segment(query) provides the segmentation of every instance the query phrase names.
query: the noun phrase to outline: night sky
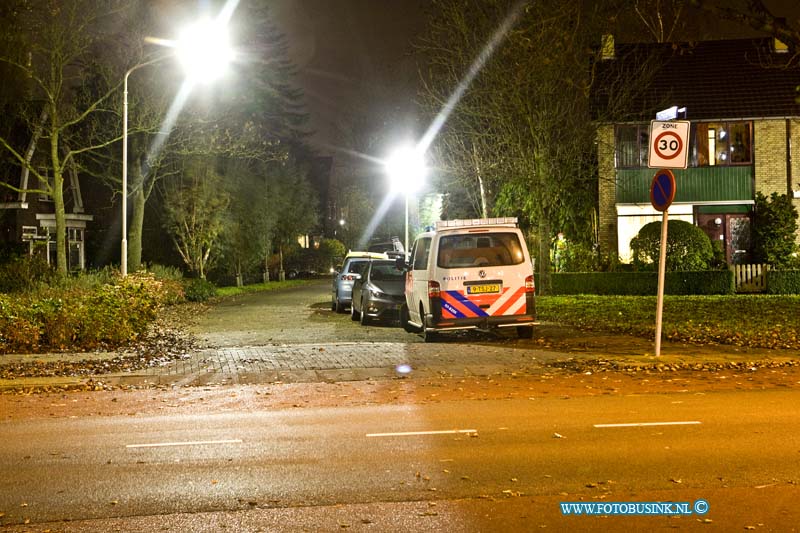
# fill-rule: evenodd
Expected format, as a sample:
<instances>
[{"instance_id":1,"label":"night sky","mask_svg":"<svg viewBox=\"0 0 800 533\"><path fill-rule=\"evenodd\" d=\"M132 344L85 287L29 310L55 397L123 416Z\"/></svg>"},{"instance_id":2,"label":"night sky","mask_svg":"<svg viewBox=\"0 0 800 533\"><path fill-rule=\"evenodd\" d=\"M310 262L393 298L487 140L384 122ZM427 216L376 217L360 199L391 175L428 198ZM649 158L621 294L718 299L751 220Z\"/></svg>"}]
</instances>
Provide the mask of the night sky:
<instances>
[{"instance_id":1,"label":"night sky","mask_svg":"<svg viewBox=\"0 0 800 533\"><path fill-rule=\"evenodd\" d=\"M305 92L316 146L323 152L334 153L337 146L371 151L371 155L383 155L391 144L421 133L427 125L417 115L415 101L418 85L417 65L413 56L411 43L425 28L425 0L274 0L274 11L278 25L289 38L292 57L300 69L297 81ZM682 38L711 39L759 36L755 32L737 24L710 20L706 13L688 15L688 11L683 15L689 26ZM800 3L796 0L766 0L766 5L777 15L784 15L791 21L800 17ZM364 137L377 137L371 146L366 147ZM617 35L620 42L634 40L631 36Z\"/></svg>"},{"instance_id":2,"label":"night sky","mask_svg":"<svg viewBox=\"0 0 800 533\"><path fill-rule=\"evenodd\" d=\"M382 150L382 145L413 134L420 129L414 103L418 78L415 61L411 54L411 40L424 28L423 7L427 3L423 0L275 0L275 18L289 39L291 57L299 67L298 82L304 91L310 114L311 128L316 131L313 141L321 151L330 152L336 147ZM382 138L370 147L365 146L369 129Z\"/></svg>"}]
</instances>

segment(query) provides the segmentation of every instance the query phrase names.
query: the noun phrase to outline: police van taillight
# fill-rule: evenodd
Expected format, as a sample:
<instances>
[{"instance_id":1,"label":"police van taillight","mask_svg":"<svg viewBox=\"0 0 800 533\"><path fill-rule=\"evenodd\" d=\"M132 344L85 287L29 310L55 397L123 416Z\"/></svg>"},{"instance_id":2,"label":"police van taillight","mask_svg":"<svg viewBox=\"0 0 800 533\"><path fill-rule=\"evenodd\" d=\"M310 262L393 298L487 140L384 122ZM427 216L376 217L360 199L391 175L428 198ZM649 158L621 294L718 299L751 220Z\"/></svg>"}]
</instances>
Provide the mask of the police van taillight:
<instances>
[{"instance_id":1,"label":"police van taillight","mask_svg":"<svg viewBox=\"0 0 800 533\"><path fill-rule=\"evenodd\" d=\"M528 293L535 293L535 286L534 277L532 274L531 276L527 276L525 280L525 292Z\"/></svg>"},{"instance_id":2,"label":"police van taillight","mask_svg":"<svg viewBox=\"0 0 800 533\"><path fill-rule=\"evenodd\" d=\"M435 281L428 281L428 297L432 299L433 298L440 298L440 284Z\"/></svg>"}]
</instances>

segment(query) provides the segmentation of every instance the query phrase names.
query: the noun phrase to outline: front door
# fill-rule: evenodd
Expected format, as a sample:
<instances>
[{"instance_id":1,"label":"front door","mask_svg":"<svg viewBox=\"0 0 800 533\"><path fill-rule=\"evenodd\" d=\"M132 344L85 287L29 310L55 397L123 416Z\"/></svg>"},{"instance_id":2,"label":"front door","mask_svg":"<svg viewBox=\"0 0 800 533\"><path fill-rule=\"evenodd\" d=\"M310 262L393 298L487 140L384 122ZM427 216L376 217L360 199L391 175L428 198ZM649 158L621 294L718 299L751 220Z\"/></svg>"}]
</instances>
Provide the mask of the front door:
<instances>
[{"instance_id":1,"label":"front door","mask_svg":"<svg viewBox=\"0 0 800 533\"><path fill-rule=\"evenodd\" d=\"M746 214L730 214L721 213L717 214L697 214L697 223L711 239L712 243L721 242L725 255L725 261L729 264L740 264L747 263L749 259L750 241L750 217Z\"/></svg>"}]
</instances>

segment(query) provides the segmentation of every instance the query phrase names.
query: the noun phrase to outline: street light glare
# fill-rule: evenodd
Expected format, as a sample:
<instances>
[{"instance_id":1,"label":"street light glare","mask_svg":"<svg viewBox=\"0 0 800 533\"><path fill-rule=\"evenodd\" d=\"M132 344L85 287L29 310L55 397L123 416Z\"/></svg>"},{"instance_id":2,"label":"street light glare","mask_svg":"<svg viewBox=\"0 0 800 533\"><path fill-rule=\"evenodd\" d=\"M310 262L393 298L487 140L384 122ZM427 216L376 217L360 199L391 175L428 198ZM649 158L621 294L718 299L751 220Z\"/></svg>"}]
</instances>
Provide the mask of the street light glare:
<instances>
[{"instance_id":1,"label":"street light glare","mask_svg":"<svg viewBox=\"0 0 800 533\"><path fill-rule=\"evenodd\" d=\"M218 78L222 75L233 58L233 50L230 46L227 25L218 20L204 19L183 30L177 43L177 53L189 79L195 81L208 82Z\"/></svg>"},{"instance_id":2,"label":"street light glare","mask_svg":"<svg viewBox=\"0 0 800 533\"><path fill-rule=\"evenodd\" d=\"M385 165L393 188L396 191L408 194L418 191L422 187L427 173L427 169L422 152L416 148L410 147L403 147L394 151L386 161Z\"/></svg>"}]
</instances>

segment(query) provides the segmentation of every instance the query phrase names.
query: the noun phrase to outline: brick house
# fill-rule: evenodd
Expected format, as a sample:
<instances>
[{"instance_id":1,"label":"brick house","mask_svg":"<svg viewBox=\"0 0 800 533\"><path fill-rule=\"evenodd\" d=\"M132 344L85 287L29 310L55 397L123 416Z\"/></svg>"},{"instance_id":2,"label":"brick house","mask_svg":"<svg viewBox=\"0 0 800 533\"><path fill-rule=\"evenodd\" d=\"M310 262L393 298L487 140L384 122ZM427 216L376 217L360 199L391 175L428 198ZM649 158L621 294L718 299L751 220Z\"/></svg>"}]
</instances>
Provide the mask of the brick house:
<instances>
[{"instance_id":1,"label":"brick house","mask_svg":"<svg viewBox=\"0 0 800 533\"><path fill-rule=\"evenodd\" d=\"M19 193L6 189L0 190L0 242L7 246L20 246L31 255L40 253L51 265L56 263L56 229L55 212L52 198L45 194L25 190L40 188L36 179L23 169L12 185L21 189ZM84 205L78 174L73 167L64 176L65 185L64 190L65 212L67 231L67 261L69 270L83 270L86 265L85 233L87 225L95 217L84 212ZM41 171L45 176L48 172L43 168Z\"/></svg>"},{"instance_id":2,"label":"brick house","mask_svg":"<svg viewBox=\"0 0 800 533\"><path fill-rule=\"evenodd\" d=\"M792 56L781 43L770 39L742 39L679 44L651 44L621 45L596 67L608 79L620 79L619 73L632 71L631 64L648 56L656 66L641 89L634 91L614 120L598 120L597 138L599 178L599 242L602 252L618 252L622 262L630 261L629 242L646 223L662 219L650 204L649 190L654 170L647 167L649 126L657 111L676 105L687 108L686 118L691 121L688 169L675 171L678 192L669 211L671 220L682 219L699 226L714 240L722 241L728 264L748 262L751 216L756 191L768 196L774 192L793 196L795 206L800 209L800 84L800 67L786 68ZM601 83L594 97L598 107L610 99L611 83Z\"/></svg>"}]
</instances>

